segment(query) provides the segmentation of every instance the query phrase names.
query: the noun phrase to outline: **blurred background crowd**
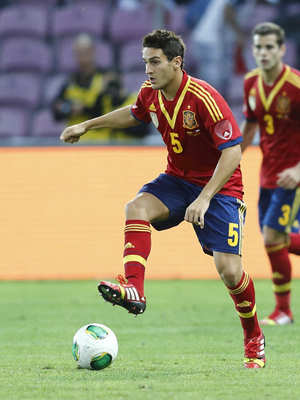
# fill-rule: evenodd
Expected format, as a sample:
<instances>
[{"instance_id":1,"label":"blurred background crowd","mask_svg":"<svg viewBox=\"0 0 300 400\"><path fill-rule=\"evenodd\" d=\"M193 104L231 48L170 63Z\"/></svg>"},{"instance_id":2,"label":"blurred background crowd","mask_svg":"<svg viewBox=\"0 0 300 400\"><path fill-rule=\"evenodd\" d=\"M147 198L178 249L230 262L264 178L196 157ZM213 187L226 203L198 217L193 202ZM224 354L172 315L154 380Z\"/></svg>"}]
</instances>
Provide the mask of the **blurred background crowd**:
<instances>
[{"instance_id":1,"label":"blurred background crowd","mask_svg":"<svg viewBox=\"0 0 300 400\"><path fill-rule=\"evenodd\" d=\"M133 102L142 83L147 79L141 55L141 40L144 35L157 28L172 30L182 36L187 47L185 69L188 73L210 83L226 98L239 124L242 118L243 77L248 70L255 67L251 52L251 30L258 22L271 21L279 24L285 29L287 37L287 50L284 62L296 68L300 68L299 48L300 44L300 0L42 0L0 0L0 146L60 145L59 136L65 126L102 114ZM143 126L129 130L93 132L87 135L82 144L142 144L161 145L161 138L152 125L147 128Z\"/></svg>"}]
</instances>

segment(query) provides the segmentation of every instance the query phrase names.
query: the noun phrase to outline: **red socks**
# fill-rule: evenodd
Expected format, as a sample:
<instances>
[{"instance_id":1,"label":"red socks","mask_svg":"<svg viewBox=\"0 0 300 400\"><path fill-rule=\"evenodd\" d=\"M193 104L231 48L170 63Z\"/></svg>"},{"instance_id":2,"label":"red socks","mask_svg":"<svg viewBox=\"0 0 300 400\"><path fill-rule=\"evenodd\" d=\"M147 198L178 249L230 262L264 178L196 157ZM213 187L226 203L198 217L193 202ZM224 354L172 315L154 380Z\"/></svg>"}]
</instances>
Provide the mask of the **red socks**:
<instances>
[{"instance_id":1,"label":"red socks","mask_svg":"<svg viewBox=\"0 0 300 400\"><path fill-rule=\"evenodd\" d=\"M285 312L290 310L290 302L291 280L291 274L292 270L291 263L289 257L289 253L288 249L284 243L279 243L281 244L265 246L271 265L272 271L273 290L275 295L276 303L276 309L280 310Z\"/></svg>"},{"instance_id":2,"label":"red socks","mask_svg":"<svg viewBox=\"0 0 300 400\"><path fill-rule=\"evenodd\" d=\"M151 248L151 232L150 225L148 222L141 220L127 220L126 222L124 231L125 237L123 257L125 273L125 276L129 283L134 285L141 295L144 295L144 281L146 264Z\"/></svg>"},{"instance_id":3,"label":"red socks","mask_svg":"<svg viewBox=\"0 0 300 400\"><path fill-rule=\"evenodd\" d=\"M294 233L290 233L289 236L289 243L287 248L290 254L291 253L296 255L300 255L300 234Z\"/></svg>"},{"instance_id":4,"label":"red socks","mask_svg":"<svg viewBox=\"0 0 300 400\"><path fill-rule=\"evenodd\" d=\"M257 319L255 297L255 292L253 282L251 278L248 273L244 271L241 279L237 286L231 288L227 287L231 297L233 299L244 330L245 339L251 339L260 335L261 330L258 323Z\"/></svg>"}]
</instances>

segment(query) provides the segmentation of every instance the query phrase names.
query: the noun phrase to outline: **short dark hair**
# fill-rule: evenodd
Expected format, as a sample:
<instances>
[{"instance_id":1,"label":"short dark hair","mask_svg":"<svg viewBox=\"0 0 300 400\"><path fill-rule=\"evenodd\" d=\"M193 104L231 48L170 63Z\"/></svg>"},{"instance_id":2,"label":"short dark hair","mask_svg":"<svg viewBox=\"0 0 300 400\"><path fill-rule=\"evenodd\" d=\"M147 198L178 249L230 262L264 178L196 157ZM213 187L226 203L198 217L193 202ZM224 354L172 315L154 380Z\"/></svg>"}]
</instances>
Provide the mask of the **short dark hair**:
<instances>
[{"instance_id":1,"label":"short dark hair","mask_svg":"<svg viewBox=\"0 0 300 400\"><path fill-rule=\"evenodd\" d=\"M184 67L184 59L186 46L181 38L181 36L177 36L174 32L165 30L158 29L154 30L143 38L143 48L147 47L159 49L162 49L163 53L167 56L168 61L172 61L174 57L180 56L182 59L181 69Z\"/></svg>"},{"instance_id":2,"label":"short dark hair","mask_svg":"<svg viewBox=\"0 0 300 400\"><path fill-rule=\"evenodd\" d=\"M279 25L269 22L265 22L257 25L253 28L251 33L253 38L254 35L264 36L266 35L275 34L277 38L276 43L280 46L284 43L285 39L285 32Z\"/></svg>"}]
</instances>

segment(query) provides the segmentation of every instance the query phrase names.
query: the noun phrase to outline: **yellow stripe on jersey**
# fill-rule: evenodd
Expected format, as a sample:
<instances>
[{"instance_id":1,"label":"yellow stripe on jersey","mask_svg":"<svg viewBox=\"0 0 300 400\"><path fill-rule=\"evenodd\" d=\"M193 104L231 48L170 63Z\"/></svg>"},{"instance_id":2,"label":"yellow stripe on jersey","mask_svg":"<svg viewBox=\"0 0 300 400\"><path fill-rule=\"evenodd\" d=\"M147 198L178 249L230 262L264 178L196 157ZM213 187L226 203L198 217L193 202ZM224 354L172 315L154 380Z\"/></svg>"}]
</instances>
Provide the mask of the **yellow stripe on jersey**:
<instances>
[{"instance_id":1,"label":"yellow stripe on jersey","mask_svg":"<svg viewBox=\"0 0 300 400\"><path fill-rule=\"evenodd\" d=\"M300 87L300 76L295 73L292 71L291 70L287 77L287 82L288 82L299 89Z\"/></svg>"},{"instance_id":2,"label":"yellow stripe on jersey","mask_svg":"<svg viewBox=\"0 0 300 400\"><path fill-rule=\"evenodd\" d=\"M211 94L203 87L197 83L195 82L191 82L192 85L199 88L202 93L208 98L210 103L212 103L212 107L216 110L217 115L222 119L224 118L215 100Z\"/></svg>"},{"instance_id":3,"label":"yellow stripe on jersey","mask_svg":"<svg viewBox=\"0 0 300 400\"><path fill-rule=\"evenodd\" d=\"M290 67L286 65L286 70L280 79L271 91L267 99L266 97L263 85L262 73L259 74L258 81L258 85L259 93L261 100L266 112L268 112L271 105L275 97L278 93L286 81L288 76L290 72Z\"/></svg>"},{"instance_id":4,"label":"yellow stripe on jersey","mask_svg":"<svg viewBox=\"0 0 300 400\"><path fill-rule=\"evenodd\" d=\"M247 73L244 78L246 80L254 76L255 76L259 75L260 71L260 69L258 68L256 68L252 70Z\"/></svg>"},{"instance_id":5,"label":"yellow stripe on jersey","mask_svg":"<svg viewBox=\"0 0 300 400\"><path fill-rule=\"evenodd\" d=\"M216 122L224 118L215 100L210 93L206 90L200 85L195 82L191 81L189 86L188 91L194 94L203 101L214 122Z\"/></svg>"},{"instance_id":6,"label":"yellow stripe on jersey","mask_svg":"<svg viewBox=\"0 0 300 400\"><path fill-rule=\"evenodd\" d=\"M150 82L148 81L146 81L142 84L141 89L144 88L148 87L152 87Z\"/></svg>"},{"instance_id":7,"label":"yellow stripe on jersey","mask_svg":"<svg viewBox=\"0 0 300 400\"><path fill-rule=\"evenodd\" d=\"M160 106L162 112L165 116L168 122L172 129L174 129L175 124L179 110L181 106L188 88L190 81L191 77L188 77L188 79L186 83L184 88L181 93L175 108L174 111L172 119L165 107L162 97L161 90L158 91L158 98Z\"/></svg>"}]
</instances>

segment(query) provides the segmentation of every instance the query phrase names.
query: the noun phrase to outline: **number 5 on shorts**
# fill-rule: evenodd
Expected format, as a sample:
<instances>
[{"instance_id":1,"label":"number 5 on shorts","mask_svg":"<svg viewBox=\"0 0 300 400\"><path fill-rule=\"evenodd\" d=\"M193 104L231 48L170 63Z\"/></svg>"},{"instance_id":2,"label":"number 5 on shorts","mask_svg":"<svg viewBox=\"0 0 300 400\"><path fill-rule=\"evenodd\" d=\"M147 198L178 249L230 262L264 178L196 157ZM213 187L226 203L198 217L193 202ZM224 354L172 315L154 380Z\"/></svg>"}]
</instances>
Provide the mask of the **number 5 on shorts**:
<instances>
[{"instance_id":1,"label":"number 5 on shorts","mask_svg":"<svg viewBox=\"0 0 300 400\"><path fill-rule=\"evenodd\" d=\"M239 232L239 227L237 223L229 223L228 236L228 244L233 247L235 247L238 243L239 235L238 230Z\"/></svg>"}]
</instances>

